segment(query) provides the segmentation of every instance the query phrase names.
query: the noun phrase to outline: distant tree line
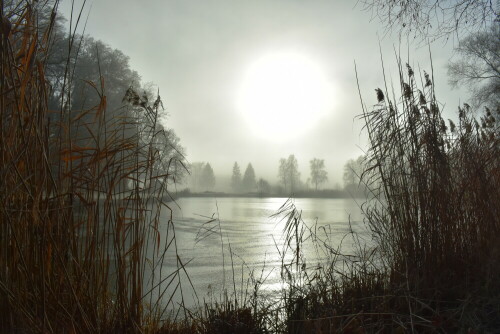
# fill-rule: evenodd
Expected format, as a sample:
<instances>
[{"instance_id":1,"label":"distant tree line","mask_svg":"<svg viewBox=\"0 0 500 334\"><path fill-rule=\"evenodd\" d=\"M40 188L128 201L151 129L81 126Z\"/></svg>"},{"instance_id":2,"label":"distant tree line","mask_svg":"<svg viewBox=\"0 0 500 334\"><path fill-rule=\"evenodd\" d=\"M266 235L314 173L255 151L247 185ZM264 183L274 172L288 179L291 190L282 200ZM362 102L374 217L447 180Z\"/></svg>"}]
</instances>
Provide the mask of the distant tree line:
<instances>
[{"instance_id":1,"label":"distant tree line","mask_svg":"<svg viewBox=\"0 0 500 334\"><path fill-rule=\"evenodd\" d=\"M216 182L215 175L213 169L210 164L211 163L205 162L195 162L190 165L189 170L191 177L191 190L196 192L203 191L210 191L214 189Z\"/></svg>"},{"instance_id":2,"label":"distant tree line","mask_svg":"<svg viewBox=\"0 0 500 334\"><path fill-rule=\"evenodd\" d=\"M233 163L230 185L231 190L233 194L283 195L287 196L305 192L310 195L321 192L326 194L327 190L321 188L328 180L328 173L326 170L325 160L316 158L309 161L309 177L304 183L301 179L301 174L299 171L299 164L296 156L292 154L286 158L279 159L278 175L278 183L273 185L263 178L258 178L252 164L248 163L243 175L240 166L237 161ZM365 194L369 185L374 186L373 180L369 179L370 173L367 172L366 156L362 155L357 158L348 160L344 166L343 177L343 186L342 190L347 194L359 196L358 195ZM190 191L197 192L213 191L216 183L214 171L209 162L196 162L191 164L189 168L190 174L190 180L189 187ZM337 185L336 191L342 191Z\"/></svg>"},{"instance_id":3,"label":"distant tree line","mask_svg":"<svg viewBox=\"0 0 500 334\"><path fill-rule=\"evenodd\" d=\"M231 180L231 188L234 193L243 193L256 192L258 184L256 178L255 171L251 163L248 164L245 170L243 177L242 178L240 168L237 162L234 162Z\"/></svg>"}]
</instances>

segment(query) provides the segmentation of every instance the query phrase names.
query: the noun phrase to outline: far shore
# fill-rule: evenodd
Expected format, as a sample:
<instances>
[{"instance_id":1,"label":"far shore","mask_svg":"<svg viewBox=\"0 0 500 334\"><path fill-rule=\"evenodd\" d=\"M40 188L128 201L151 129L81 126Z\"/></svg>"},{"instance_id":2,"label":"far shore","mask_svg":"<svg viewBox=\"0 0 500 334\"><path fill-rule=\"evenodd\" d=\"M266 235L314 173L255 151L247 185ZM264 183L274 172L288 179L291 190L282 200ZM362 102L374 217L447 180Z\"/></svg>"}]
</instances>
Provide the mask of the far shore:
<instances>
[{"instance_id":1,"label":"far shore","mask_svg":"<svg viewBox=\"0 0 500 334\"><path fill-rule=\"evenodd\" d=\"M318 198L341 199L366 198L365 194L361 192L356 192L354 193L343 190L329 190L307 191L301 191L291 194L284 194L262 193L258 192L242 193L212 192L214 191L194 192L184 190L178 192L173 196L176 198L201 197L215 197L222 198L229 197L252 198L258 197L259 198Z\"/></svg>"}]
</instances>

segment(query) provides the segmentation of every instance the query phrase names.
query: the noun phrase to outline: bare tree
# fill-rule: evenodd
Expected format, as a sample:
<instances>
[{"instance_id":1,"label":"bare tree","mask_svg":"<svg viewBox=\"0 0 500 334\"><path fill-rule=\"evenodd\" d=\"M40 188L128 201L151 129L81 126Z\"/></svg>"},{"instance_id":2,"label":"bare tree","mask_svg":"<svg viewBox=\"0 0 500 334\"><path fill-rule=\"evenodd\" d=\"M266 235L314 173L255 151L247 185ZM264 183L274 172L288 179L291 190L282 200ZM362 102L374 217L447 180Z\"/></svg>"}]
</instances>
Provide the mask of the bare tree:
<instances>
[{"instance_id":1,"label":"bare tree","mask_svg":"<svg viewBox=\"0 0 500 334\"><path fill-rule=\"evenodd\" d=\"M298 163L296 158L294 155L290 155L287 160L284 158L280 159L279 173L279 177L280 183L282 183L286 191L293 193L297 188L300 184L300 174L298 170Z\"/></svg>"},{"instance_id":2,"label":"bare tree","mask_svg":"<svg viewBox=\"0 0 500 334\"><path fill-rule=\"evenodd\" d=\"M320 159L314 158L314 159L310 161L311 181L315 186L315 190L318 190L318 185L322 184L328 180L327 173L325 169L324 159Z\"/></svg>"},{"instance_id":3,"label":"bare tree","mask_svg":"<svg viewBox=\"0 0 500 334\"><path fill-rule=\"evenodd\" d=\"M378 18L385 24L388 29L394 29L400 31L404 34L411 35L423 39L435 39L443 37L448 37L452 34L460 35L484 29L490 25L499 18L499 12L500 2L493 0L407 0L403 1L385 0L361 0L364 9L371 11L373 16Z\"/></svg>"},{"instance_id":4,"label":"bare tree","mask_svg":"<svg viewBox=\"0 0 500 334\"><path fill-rule=\"evenodd\" d=\"M359 187L361 182L362 175L365 167L365 156L361 155L356 159L352 159L348 160L344 166L344 172L343 177L344 185L344 189L352 191L356 191Z\"/></svg>"},{"instance_id":5,"label":"bare tree","mask_svg":"<svg viewBox=\"0 0 500 334\"><path fill-rule=\"evenodd\" d=\"M476 107L483 105L487 105L491 108L496 109L500 107L500 26L494 25L487 31L477 32L470 35L462 40L456 50L459 60L451 61L448 67L449 80L451 85L456 86L466 85L470 90L472 104Z\"/></svg>"}]
</instances>

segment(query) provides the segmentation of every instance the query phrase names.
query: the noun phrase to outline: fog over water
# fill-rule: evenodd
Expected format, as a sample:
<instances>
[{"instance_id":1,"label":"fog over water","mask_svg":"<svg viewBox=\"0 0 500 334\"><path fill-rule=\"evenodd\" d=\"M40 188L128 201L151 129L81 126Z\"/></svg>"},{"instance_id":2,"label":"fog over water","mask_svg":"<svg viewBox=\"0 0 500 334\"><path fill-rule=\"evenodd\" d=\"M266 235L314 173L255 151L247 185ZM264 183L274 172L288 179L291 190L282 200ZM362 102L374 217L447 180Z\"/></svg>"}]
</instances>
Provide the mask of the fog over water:
<instances>
[{"instance_id":1,"label":"fog over water","mask_svg":"<svg viewBox=\"0 0 500 334\"><path fill-rule=\"evenodd\" d=\"M428 47L411 36L399 38L397 32L390 33L367 11L352 1L238 1L226 0L204 1L151 1L147 2L109 0L93 2L84 8L84 17L88 15L85 33L102 40L130 57L131 67L139 72L144 82L152 82L158 86L168 114L167 126L175 130L187 152L188 162L210 162L218 179L223 180L230 176L233 163L237 161L242 168L251 162L258 176L276 183L279 159L295 153L303 181L309 173L309 160L315 158L324 159L329 176L327 187L342 183L342 169L345 162L362 154L366 141L361 121L354 119L361 111L354 66L356 60L362 94L368 107L376 103L374 89L383 85L379 46L380 42L388 76L397 79L394 54L399 51L405 60L411 48L409 62L415 69L431 71ZM440 41L431 44L437 96L445 106L445 116L454 117L456 106L465 99L458 91L449 89L445 68L456 42L451 39L447 43ZM263 92L255 93L245 81L255 64L263 59L281 56L285 57L277 62L296 68L305 67L297 79L303 86L287 86L291 80L286 66L281 70L255 79L256 88L271 83ZM242 94L261 101L256 93L268 96L265 102L270 111L262 113L262 104L241 106ZM71 3L64 0L59 7L66 17L70 17ZM318 96L311 93L298 99L297 95L313 85L312 92L325 91L324 95ZM81 3L76 1L75 8Z\"/></svg>"}]
</instances>

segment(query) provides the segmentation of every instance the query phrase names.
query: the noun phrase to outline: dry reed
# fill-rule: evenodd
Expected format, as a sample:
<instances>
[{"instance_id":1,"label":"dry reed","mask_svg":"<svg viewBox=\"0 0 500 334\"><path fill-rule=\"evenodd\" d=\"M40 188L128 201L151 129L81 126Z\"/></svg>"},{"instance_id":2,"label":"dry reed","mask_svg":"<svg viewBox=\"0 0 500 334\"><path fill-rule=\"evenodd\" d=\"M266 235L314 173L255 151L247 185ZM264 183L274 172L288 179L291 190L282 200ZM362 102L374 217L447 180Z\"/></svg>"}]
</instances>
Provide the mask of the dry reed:
<instances>
[{"instance_id":1,"label":"dry reed","mask_svg":"<svg viewBox=\"0 0 500 334\"><path fill-rule=\"evenodd\" d=\"M475 116L469 105L465 104L458 111L458 123L444 121L441 109L435 95L433 78L424 71L419 79L409 64L404 66L398 58L401 98L395 98L395 89L376 89L377 103L370 110L363 104L362 119L369 137L367 164L361 179L374 197L361 207L374 240L368 246L354 233L350 233L358 247L356 256L346 257L325 238L319 238L317 232L305 225L297 208L289 204L282 208L287 220L285 234L289 262L282 265L289 289L283 292L283 318L285 323L279 332L294 333L380 333L493 332L500 327L500 214L500 128L495 118L500 117L500 111L485 110L483 115ZM302 257L302 248L312 239L328 258L319 268L311 268Z\"/></svg>"},{"instance_id":2,"label":"dry reed","mask_svg":"<svg viewBox=\"0 0 500 334\"><path fill-rule=\"evenodd\" d=\"M249 332L304 333L424 332L491 331L500 327L500 211L500 165L498 111L486 111L478 123L467 105L460 108L458 124L444 121L435 95L433 78L425 73L419 79L412 68L399 64L401 98L391 98L388 88L377 90L378 103L370 110L363 105L363 116L370 141L369 164L365 174L375 196L374 204L362 207L378 247L366 248L360 241L357 257L344 257L327 236L322 239L315 230L303 224L299 211L288 201L279 211L286 219L281 277L288 289L282 291L281 300L272 305L259 303L257 284L250 305L227 300L183 321L167 320L166 309L188 315L183 304L181 271L186 270L176 250L175 231L171 217L160 227L161 209L167 208L168 186L171 181L170 167L179 163L162 157L161 147L165 142L158 120L161 104L159 98L151 105L130 88L124 96L129 108L111 112L106 105L105 78L91 84L99 98L99 104L89 110L78 111L71 108L70 86L73 79L69 70L61 94L63 102L59 111L47 110L47 97L50 87L44 73L44 59L50 43L50 23L43 32L37 25L35 5L26 2L7 14L2 11L1 38L0 235L0 332L76 333L117 332L200 333ZM312 242L327 262L313 270L307 266L303 253L304 242ZM175 269L161 277L167 254L173 254ZM180 304L175 304L174 294L180 294Z\"/></svg>"},{"instance_id":3,"label":"dry reed","mask_svg":"<svg viewBox=\"0 0 500 334\"><path fill-rule=\"evenodd\" d=\"M2 2L1 58L0 209L0 332L74 333L143 332L159 328L166 308L174 304L173 294L182 294L182 282L178 272L185 269L176 253L175 236L172 220L164 217L160 227L161 208L168 208L166 202L171 175L168 167L180 162L163 160L161 147L163 133L157 121L161 107L159 98L154 104L129 99L129 107L116 111L109 110L106 104L105 77L98 82L89 82L99 99L99 104L89 110L72 110L69 88L72 84L71 70L65 74L60 111L48 110L47 102L50 86L44 72L44 63L49 48L55 8L50 22L42 29L38 24L37 14L40 4L25 1L6 13ZM174 254L176 269L164 278L156 268L164 263L166 254ZM127 97L135 95L132 89L127 92Z\"/></svg>"}]
</instances>

